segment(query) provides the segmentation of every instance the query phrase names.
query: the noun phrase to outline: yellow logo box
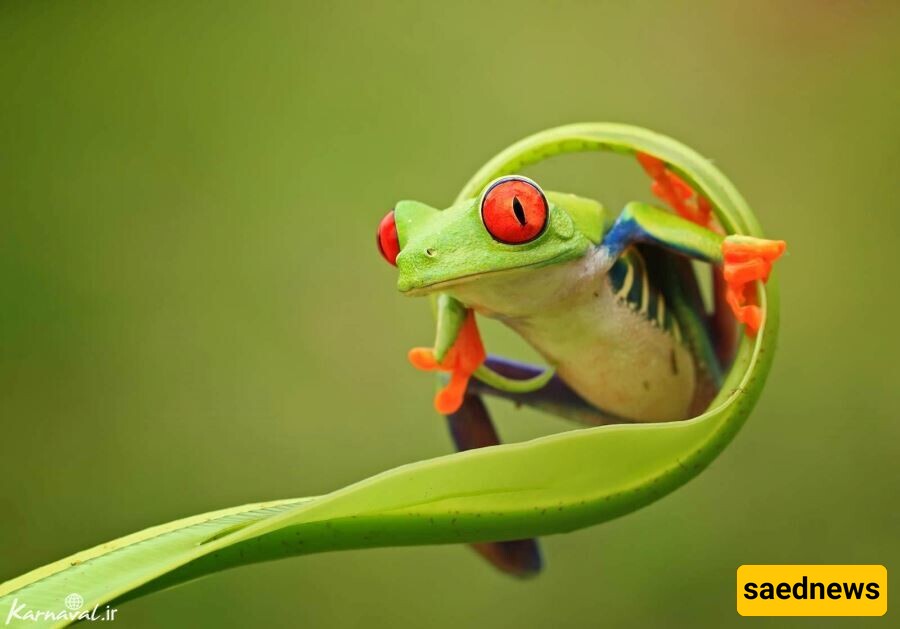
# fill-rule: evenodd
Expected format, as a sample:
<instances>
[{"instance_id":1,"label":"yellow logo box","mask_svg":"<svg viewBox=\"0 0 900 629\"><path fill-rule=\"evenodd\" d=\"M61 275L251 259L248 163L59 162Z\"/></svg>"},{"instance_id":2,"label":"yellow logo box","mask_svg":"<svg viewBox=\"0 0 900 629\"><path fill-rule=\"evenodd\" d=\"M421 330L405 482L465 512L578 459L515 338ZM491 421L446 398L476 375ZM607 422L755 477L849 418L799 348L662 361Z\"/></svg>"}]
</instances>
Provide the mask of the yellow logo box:
<instances>
[{"instance_id":1,"label":"yellow logo box","mask_svg":"<svg viewBox=\"0 0 900 629\"><path fill-rule=\"evenodd\" d=\"M883 616L887 610L887 569L880 565L743 565L737 569L737 612L743 616Z\"/></svg>"}]
</instances>

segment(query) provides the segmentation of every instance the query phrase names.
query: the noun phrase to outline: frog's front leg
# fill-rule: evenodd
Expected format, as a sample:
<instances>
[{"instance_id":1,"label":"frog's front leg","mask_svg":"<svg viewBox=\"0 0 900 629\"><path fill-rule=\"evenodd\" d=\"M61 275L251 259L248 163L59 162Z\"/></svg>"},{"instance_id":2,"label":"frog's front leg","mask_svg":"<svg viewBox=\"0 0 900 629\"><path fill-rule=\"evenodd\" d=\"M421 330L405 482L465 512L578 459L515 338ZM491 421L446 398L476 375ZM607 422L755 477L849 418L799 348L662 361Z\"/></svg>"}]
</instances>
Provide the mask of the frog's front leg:
<instances>
[{"instance_id":1,"label":"frog's front leg","mask_svg":"<svg viewBox=\"0 0 900 629\"><path fill-rule=\"evenodd\" d=\"M439 391L434 400L436 410L441 414L450 415L459 409L462 404L468 383L472 375L484 361L486 356L473 312L448 295L442 294L437 297L437 326L436 339L434 348L417 347L410 350L408 356L411 363L419 369L433 371L445 371L451 374L449 383Z\"/></svg>"},{"instance_id":2,"label":"frog's front leg","mask_svg":"<svg viewBox=\"0 0 900 629\"><path fill-rule=\"evenodd\" d=\"M473 376L497 390L509 393L522 394L536 391L544 387L554 375L555 371L551 368L526 379L511 379L483 364L486 357L473 312L458 301L445 294L440 294L436 300L437 316L437 330L434 348L417 347L409 351L409 360L417 368L429 371L442 371L451 373L449 381L437 394L434 401L436 410L443 415L452 414L460 408L469 382Z\"/></svg>"},{"instance_id":3,"label":"frog's front leg","mask_svg":"<svg viewBox=\"0 0 900 629\"><path fill-rule=\"evenodd\" d=\"M744 323L751 335L758 330L762 322L762 310L751 302L748 290L753 281L759 280L765 282L768 278L772 264L785 250L785 242L738 235L723 236L707 228L663 210L646 204L634 202L628 204L603 239L598 250L600 265L609 266L632 244L643 243L657 245L689 257L722 266L727 288L728 302L738 321Z\"/></svg>"}]
</instances>

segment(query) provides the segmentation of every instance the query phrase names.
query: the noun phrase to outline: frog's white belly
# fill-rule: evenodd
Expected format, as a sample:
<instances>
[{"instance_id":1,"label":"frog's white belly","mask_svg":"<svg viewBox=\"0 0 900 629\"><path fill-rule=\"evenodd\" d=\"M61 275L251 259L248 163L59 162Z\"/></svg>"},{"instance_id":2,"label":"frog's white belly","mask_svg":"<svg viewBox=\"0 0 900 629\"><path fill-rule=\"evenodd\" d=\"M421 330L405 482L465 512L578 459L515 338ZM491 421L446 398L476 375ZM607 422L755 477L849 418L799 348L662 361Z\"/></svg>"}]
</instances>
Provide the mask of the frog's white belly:
<instances>
[{"instance_id":1,"label":"frog's white belly","mask_svg":"<svg viewBox=\"0 0 900 629\"><path fill-rule=\"evenodd\" d=\"M688 417L696 386L695 363L687 347L666 331L616 297L605 274L596 272L588 260L580 260L553 267L489 276L454 288L451 294L480 313L500 320L516 331L552 365L563 380L580 395L603 411L637 421L671 421Z\"/></svg>"},{"instance_id":2,"label":"frog's white belly","mask_svg":"<svg viewBox=\"0 0 900 629\"><path fill-rule=\"evenodd\" d=\"M591 302L583 303L568 311L564 325L537 317L507 322L553 365L562 379L584 398L601 409L616 415L640 421L667 421L687 418L695 390L695 365L689 351L670 334L653 324L622 301L617 300L605 280Z\"/></svg>"}]
</instances>

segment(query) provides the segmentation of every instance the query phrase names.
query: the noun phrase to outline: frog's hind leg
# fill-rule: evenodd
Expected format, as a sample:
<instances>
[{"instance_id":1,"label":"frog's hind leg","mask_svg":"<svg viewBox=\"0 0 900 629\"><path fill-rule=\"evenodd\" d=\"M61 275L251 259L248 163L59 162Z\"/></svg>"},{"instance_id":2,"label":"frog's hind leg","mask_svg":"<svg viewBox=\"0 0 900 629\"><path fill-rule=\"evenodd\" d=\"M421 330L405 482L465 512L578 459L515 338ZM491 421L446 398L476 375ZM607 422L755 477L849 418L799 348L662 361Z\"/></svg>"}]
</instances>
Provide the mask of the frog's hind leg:
<instances>
[{"instance_id":1,"label":"frog's hind leg","mask_svg":"<svg viewBox=\"0 0 900 629\"><path fill-rule=\"evenodd\" d=\"M619 416L599 408L588 402L568 386L558 375L554 375L547 383L538 390L526 392L515 392L503 390L476 379L469 382L467 392L472 393L481 393L509 400L518 406L525 405L553 415L591 426L627 423L634 423L633 420ZM539 376L547 369L533 365L489 354L484 362L485 366L504 377L516 380L530 380Z\"/></svg>"},{"instance_id":2,"label":"frog's hind leg","mask_svg":"<svg viewBox=\"0 0 900 629\"><path fill-rule=\"evenodd\" d=\"M468 393L464 396L462 404L456 412L446 416L452 436L458 450L462 451L500 444L499 437L493 424L487 409L479 395L472 393ZM533 539L517 540L471 544L472 548L501 571L519 577L533 576L541 570L542 564L541 556L537 540Z\"/></svg>"}]
</instances>

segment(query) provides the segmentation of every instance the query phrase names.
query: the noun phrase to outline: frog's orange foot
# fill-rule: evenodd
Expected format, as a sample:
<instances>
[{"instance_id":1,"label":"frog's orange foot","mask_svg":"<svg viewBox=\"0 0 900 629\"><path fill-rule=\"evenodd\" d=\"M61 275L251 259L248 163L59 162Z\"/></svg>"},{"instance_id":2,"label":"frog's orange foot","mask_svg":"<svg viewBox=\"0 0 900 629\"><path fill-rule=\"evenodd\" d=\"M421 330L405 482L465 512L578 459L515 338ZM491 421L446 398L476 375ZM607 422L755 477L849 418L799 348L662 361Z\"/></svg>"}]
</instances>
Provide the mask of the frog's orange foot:
<instances>
[{"instance_id":1,"label":"frog's orange foot","mask_svg":"<svg viewBox=\"0 0 900 629\"><path fill-rule=\"evenodd\" d=\"M439 362L431 348L413 348L408 355L409 360L416 368L428 371L442 371L451 373L450 382L435 395L434 404L437 411L446 416L460 409L470 379L475 370L484 362L486 356L475 321L474 313L470 310L454 344L447 353L443 360Z\"/></svg>"},{"instance_id":2,"label":"frog's orange foot","mask_svg":"<svg viewBox=\"0 0 900 629\"><path fill-rule=\"evenodd\" d=\"M682 217L704 227L712 228L712 208L706 197L695 193L691 186L675 173L669 169L661 159L646 153L637 152L636 157L641 166L652 179L651 192L659 199L667 204Z\"/></svg>"},{"instance_id":3,"label":"frog's orange foot","mask_svg":"<svg viewBox=\"0 0 900 629\"><path fill-rule=\"evenodd\" d=\"M746 325L748 334L755 335L764 320L761 307L749 302L748 292L753 282L758 281L766 282L770 274L772 265L786 250L786 242L778 240L767 240L745 236L732 235L726 238L722 244L723 260L723 274L726 284L726 299L738 321Z\"/></svg>"}]
</instances>

